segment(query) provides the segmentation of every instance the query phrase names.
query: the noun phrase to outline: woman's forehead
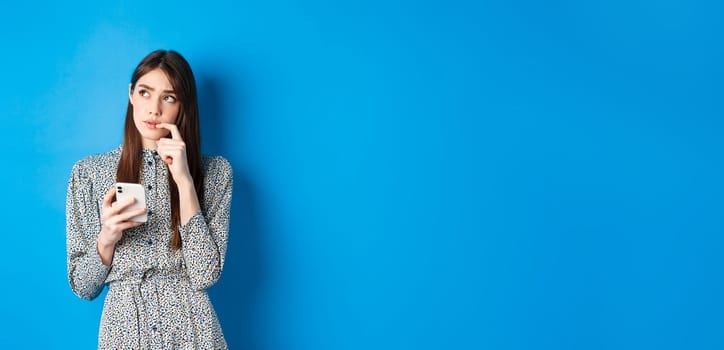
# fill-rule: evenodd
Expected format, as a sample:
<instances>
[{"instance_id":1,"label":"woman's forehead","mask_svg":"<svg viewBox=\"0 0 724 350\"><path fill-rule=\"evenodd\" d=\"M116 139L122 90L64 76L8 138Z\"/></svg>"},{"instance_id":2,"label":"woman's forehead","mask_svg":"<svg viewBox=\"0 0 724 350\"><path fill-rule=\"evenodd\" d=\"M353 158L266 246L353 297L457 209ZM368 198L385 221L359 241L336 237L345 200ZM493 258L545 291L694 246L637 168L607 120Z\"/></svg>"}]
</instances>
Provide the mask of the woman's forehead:
<instances>
[{"instance_id":1,"label":"woman's forehead","mask_svg":"<svg viewBox=\"0 0 724 350\"><path fill-rule=\"evenodd\" d=\"M167 76L165 72L157 68L145 74L138 79L137 85L143 85L154 90L173 91L173 87Z\"/></svg>"}]
</instances>

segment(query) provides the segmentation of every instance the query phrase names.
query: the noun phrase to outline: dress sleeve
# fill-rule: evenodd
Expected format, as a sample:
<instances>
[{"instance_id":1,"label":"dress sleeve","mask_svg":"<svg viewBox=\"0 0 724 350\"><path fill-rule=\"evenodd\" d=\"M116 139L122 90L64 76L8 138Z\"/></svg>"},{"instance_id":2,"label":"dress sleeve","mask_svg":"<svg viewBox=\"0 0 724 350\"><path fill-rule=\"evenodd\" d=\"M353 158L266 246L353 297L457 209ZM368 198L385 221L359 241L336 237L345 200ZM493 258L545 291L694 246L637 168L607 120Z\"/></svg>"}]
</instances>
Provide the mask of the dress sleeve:
<instances>
[{"instance_id":1,"label":"dress sleeve","mask_svg":"<svg viewBox=\"0 0 724 350\"><path fill-rule=\"evenodd\" d=\"M228 161L221 157L217 157L212 160L207 172L204 184L204 194L202 210L191 217L187 223L179 227L182 243L181 249L186 268L192 287L197 290L209 288L218 280L222 271L227 247L229 220L233 183L233 176L232 169Z\"/></svg>"},{"instance_id":2,"label":"dress sleeve","mask_svg":"<svg viewBox=\"0 0 724 350\"><path fill-rule=\"evenodd\" d=\"M109 271L110 267L103 264L97 250L96 238L100 228L100 217L98 204L93 197L93 187L91 179L87 175L81 161L74 165L68 184L66 203L66 234L67 256L67 269L70 286L74 293L84 299L91 300L98 296L102 290L104 282Z\"/></svg>"}]
</instances>

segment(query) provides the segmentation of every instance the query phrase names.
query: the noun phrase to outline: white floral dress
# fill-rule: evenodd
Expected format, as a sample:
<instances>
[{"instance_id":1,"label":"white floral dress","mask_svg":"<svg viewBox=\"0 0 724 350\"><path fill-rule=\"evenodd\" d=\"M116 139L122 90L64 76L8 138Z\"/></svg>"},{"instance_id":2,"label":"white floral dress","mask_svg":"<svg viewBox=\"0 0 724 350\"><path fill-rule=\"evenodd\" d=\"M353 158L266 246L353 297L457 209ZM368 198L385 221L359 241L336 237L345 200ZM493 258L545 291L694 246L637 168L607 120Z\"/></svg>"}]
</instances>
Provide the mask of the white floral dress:
<instances>
[{"instance_id":1,"label":"white floral dress","mask_svg":"<svg viewBox=\"0 0 724 350\"><path fill-rule=\"evenodd\" d=\"M101 212L103 197L115 182L116 171L121 152L120 147L111 152L90 156L79 161L74 165L68 184L66 204L67 263L69 281L73 292L83 299L92 300L100 294L105 285L109 286L100 323L98 349L227 349L226 344L218 319L205 290L217 281L223 268L227 245L229 216L233 181L232 169L227 160L221 157L203 157L204 196L201 200L202 209L180 228L183 247L175 251L169 247L172 236L167 166L155 151L143 149L142 183L145 188L149 222L135 228L124 231L122 239L117 243L111 267L102 264L95 241L101 228Z\"/></svg>"}]
</instances>

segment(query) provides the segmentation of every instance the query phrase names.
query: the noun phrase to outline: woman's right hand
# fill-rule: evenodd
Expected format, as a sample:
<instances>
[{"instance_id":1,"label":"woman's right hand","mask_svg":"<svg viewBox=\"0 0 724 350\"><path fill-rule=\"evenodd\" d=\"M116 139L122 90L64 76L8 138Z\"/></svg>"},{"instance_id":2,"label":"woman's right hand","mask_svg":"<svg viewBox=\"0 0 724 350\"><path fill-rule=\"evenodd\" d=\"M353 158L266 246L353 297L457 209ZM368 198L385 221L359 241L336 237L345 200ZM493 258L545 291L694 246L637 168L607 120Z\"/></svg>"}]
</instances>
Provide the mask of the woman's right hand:
<instances>
[{"instance_id":1,"label":"woman's right hand","mask_svg":"<svg viewBox=\"0 0 724 350\"><path fill-rule=\"evenodd\" d=\"M98 238L99 252L103 247L108 248L113 247L122 237L123 230L139 226L144 222L128 221L133 217L145 213L146 209L142 208L125 212L123 211L135 202L135 198L129 198L114 202L112 201L116 192L115 185L111 187L105 196L103 201L101 221L102 225Z\"/></svg>"}]
</instances>

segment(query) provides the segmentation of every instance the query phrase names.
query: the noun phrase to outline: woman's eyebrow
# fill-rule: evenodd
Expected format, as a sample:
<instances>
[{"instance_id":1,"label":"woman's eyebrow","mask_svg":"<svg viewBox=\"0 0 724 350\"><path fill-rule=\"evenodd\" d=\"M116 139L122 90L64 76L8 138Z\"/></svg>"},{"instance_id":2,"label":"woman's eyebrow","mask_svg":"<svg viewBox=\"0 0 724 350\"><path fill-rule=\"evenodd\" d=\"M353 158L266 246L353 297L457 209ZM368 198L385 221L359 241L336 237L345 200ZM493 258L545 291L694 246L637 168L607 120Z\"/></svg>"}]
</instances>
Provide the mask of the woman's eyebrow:
<instances>
[{"instance_id":1,"label":"woman's eyebrow","mask_svg":"<svg viewBox=\"0 0 724 350\"><path fill-rule=\"evenodd\" d=\"M145 84L139 84L139 87L147 89L151 91L155 91L155 89Z\"/></svg>"},{"instance_id":2,"label":"woman's eyebrow","mask_svg":"<svg viewBox=\"0 0 724 350\"><path fill-rule=\"evenodd\" d=\"M144 88L151 91L155 91L155 89L145 84L142 83L138 85L139 87ZM164 93L175 93L175 91L173 90L163 90Z\"/></svg>"}]
</instances>

